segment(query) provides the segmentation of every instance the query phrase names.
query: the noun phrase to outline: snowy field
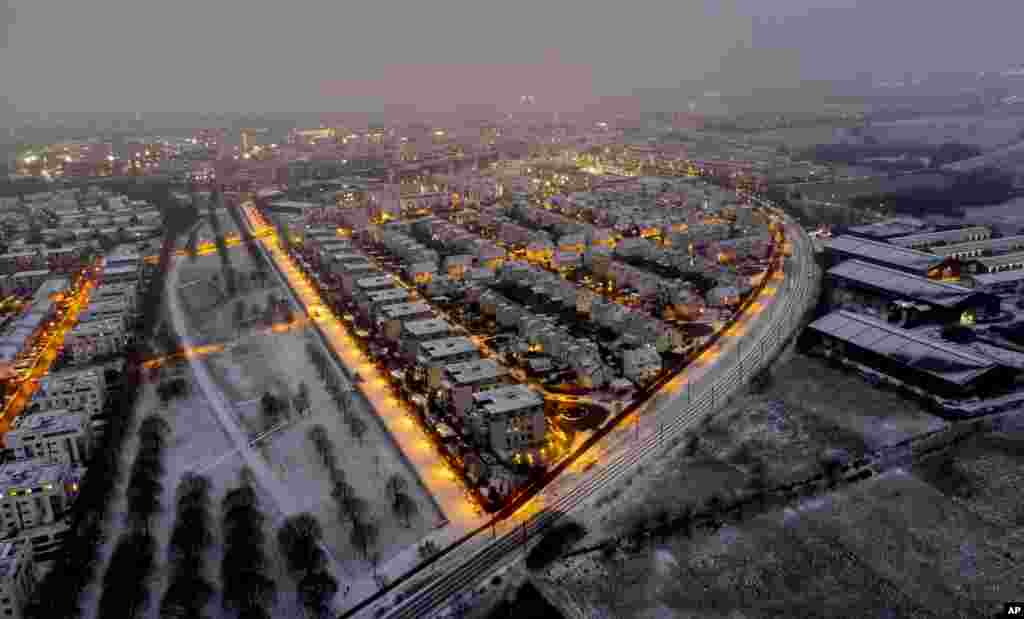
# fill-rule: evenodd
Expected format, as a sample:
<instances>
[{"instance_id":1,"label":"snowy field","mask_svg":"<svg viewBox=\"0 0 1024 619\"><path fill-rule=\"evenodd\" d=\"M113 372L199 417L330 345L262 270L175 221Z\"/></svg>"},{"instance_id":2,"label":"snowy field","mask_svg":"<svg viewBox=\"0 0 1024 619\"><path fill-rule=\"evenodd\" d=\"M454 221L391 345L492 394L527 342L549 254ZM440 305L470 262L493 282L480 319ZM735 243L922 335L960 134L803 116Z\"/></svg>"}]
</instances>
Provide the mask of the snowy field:
<instances>
[{"instance_id":1,"label":"snowy field","mask_svg":"<svg viewBox=\"0 0 1024 619\"><path fill-rule=\"evenodd\" d=\"M341 412L325 390L305 352L305 332L291 332L250 338L247 342L248 353L243 356L234 352L210 358L207 363L219 384L232 386L226 392L234 392L235 402L246 402L259 398L267 388L280 395L297 393L300 381L305 381L310 391L311 407L309 416L293 418L292 424L260 444L261 452L301 504L297 509L314 513L324 526L325 542L352 575L367 570L366 562L358 561L348 542L349 527L340 517L331 498L327 473L317 458L306 435L310 427L323 424L336 447L339 466L358 495L369 503L369 511L381 529L379 551L381 560L385 561L406 547L415 543L443 520L413 473L407 469L379 426L361 404L362 400L353 400L358 414L367 422L367 432L361 441L351 436L342 420ZM394 473L406 479L419 513L408 528L401 525L392 514L384 488L387 480ZM243 422L251 436L265 430L258 404L245 406L247 413Z\"/></svg>"},{"instance_id":2,"label":"snowy field","mask_svg":"<svg viewBox=\"0 0 1024 619\"><path fill-rule=\"evenodd\" d=\"M237 486L243 462L218 424L201 395L174 400L164 408L156 396L154 384L146 384L137 404L137 422L152 412L161 415L171 427L164 456L166 471L163 483L162 509L154 521L153 531L158 547L156 567L150 586L150 602L145 617L155 619L159 618L159 605L166 589L170 569L166 552L168 539L174 524L174 492L183 474L192 471L205 475L211 482L211 515L215 538L206 556L207 576L214 583L219 582L220 563L223 551L220 538L221 502L227 491ZM128 530L125 512L124 487L139 444L133 428L122 454L124 475L108 528L110 534L102 553L98 581L84 591L82 599L83 618L96 617L102 580L110 554L121 532ZM270 573L278 585L278 598L273 617L300 617L302 612L295 591L294 583L277 560L278 554L274 540L275 527L282 519L281 512L270 497L257 486L261 508L267 517L267 553L271 561ZM221 600L216 594L207 609L211 617L228 617L221 609ZM344 576L339 574L339 582L344 585Z\"/></svg>"}]
</instances>

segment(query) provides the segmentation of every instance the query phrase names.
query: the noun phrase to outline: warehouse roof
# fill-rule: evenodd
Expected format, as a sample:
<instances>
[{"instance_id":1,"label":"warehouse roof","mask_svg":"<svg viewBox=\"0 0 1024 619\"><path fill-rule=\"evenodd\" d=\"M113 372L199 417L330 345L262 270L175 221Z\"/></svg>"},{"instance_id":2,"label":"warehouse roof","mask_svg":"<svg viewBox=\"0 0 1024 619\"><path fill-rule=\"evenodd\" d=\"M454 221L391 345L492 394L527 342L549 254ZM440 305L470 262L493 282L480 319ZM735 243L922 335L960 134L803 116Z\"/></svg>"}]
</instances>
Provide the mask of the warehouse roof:
<instances>
[{"instance_id":1,"label":"warehouse roof","mask_svg":"<svg viewBox=\"0 0 1024 619\"><path fill-rule=\"evenodd\" d=\"M944 259L933 254L880 242L844 235L831 239L823 244L826 249L841 252L866 260L917 272L924 272L942 263Z\"/></svg>"},{"instance_id":2,"label":"warehouse roof","mask_svg":"<svg viewBox=\"0 0 1024 619\"><path fill-rule=\"evenodd\" d=\"M927 373L954 384L963 385L992 370L998 365L995 361L956 344L931 339L868 316L840 309L823 317L808 325L811 329L849 343L860 348L882 355L908 368Z\"/></svg>"},{"instance_id":3,"label":"warehouse roof","mask_svg":"<svg viewBox=\"0 0 1024 619\"><path fill-rule=\"evenodd\" d=\"M935 254L941 256L948 256L964 252L968 252L980 250L986 250L994 252L999 252L1012 251L1024 247L1024 235L1010 236L953 244L931 247L930 251Z\"/></svg>"},{"instance_id":4,"label":"warehouse roof","mask_svg":"<svg viewBox=\"0 0 1024 619\"><path fill-rule=\"evenodd\" d=\"M973 237L987 237L991 235L991 229L984 226L973 226L942 231L922 233L889 238L886 242L904 247L911 247L916 245L925 243L948 242L957 242Z\"/></svg>"},{"instance_id":5,"label":"warehouse roof","mask_svg":"<svg viewBox=\"0 0 1024 619\"><path fill-rule=\"evenodd\" d=\"M829 270L828 276L839 277L904 297L908 300L916 300L943 307L954 307L981 293L961 286L937 281L889 268L857 260L848 260Z\"/></svg>"},{"instance_id":6,"label":"warehouse roof","mask_svg":"<svg viewBox=\"0 0 1024 619\"><path fill-rule=\"evenodd\" d=\"M847 229L848 232L857 236L883 239L919 233L926 228L924 222L908 219L898 219L852 227Z\"/></svg>"}]
</instances>

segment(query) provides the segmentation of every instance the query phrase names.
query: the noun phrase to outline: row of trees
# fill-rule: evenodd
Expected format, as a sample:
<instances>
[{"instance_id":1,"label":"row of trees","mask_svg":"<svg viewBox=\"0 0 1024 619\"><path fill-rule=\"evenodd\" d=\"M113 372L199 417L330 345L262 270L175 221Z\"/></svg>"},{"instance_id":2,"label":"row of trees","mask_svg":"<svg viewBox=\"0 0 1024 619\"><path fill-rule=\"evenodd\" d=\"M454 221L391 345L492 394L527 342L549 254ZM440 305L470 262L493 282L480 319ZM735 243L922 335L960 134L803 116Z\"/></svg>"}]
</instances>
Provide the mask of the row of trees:
<instances>
[{"instance_id":1,"label":"row of trees","mask_svg":"<svg viewBox=\"0 0 1024 619\"><path fill-rule=\"evenodd\" d=\"M330 602L338 590L338 583L326 568L327 558L323 550L321 526L314 516L306 512L287 519L277 532L278 544L285 559L289 571L296 583L302 604L314 617L328 617L330 612Z\"/></svg>"},{"instance_id":2,"label":"row of trees","mask_svg":"<svg viewBox=\"0 0 1024 619\"><path fill-rule=\"evenodd\" d=\"M161 417L150 415L141 422L139 429L139 446L126 490L127 514L129 532L122 536L114 550L105 574L99 607L99 615L105 617L137 617L143 613L149 602L149 581L155 567L156 543L152 536L151 525L161 508L160 499L163 489L162 479L165 472L162 458L170 428Z\"/></svg>"},{"instance_id":3,"label":"row of trees","mask_svg":"<svg viewBox=\"0 0 1024 619\"><path fill-rule=\"evenodd\" d=\"M113 498L123 474L122 455L124 445L135 419L135 405L143 383L142 365L143 357L138 344L129 347L125 386L115 393L111 408L114 412L93 454L70 514L70 528L60 554L37 588L37 594L26 610L26 616L47 619L55 617L72 618L81 616L79 600L82 592L94 579L100 564L100 550L107 538L107 525ZM170 193L167 184L133 185L130 189L137 198L146 198L161 207L165 214L164 248L171 248L179 233L195 222L198 213L192 209L168 208ZM159 270L147 289L139 325L140 341L146 341L153 335L162 307L163 284L169 262L162 258Z\"/></svg>"},{"instance_id":4,"label":"row of trees","mask_svg":"<svg viewBox=\"0 0 1024 619\"><path fill-rule=\"evenodd\" d=\"M244 300L237 300L232 311L232 318L236 336L240 335L242 326L246 323L247 319L257 320L261 321L263 325L268 327L273 325L277 320L278 314L280 313L279 302L268 300L267 304L261 309L258 304L254 304L247 308ZM296 320L298 315L294 310L287 309L285 315L286 321L291 322Z\"/></svg>"},{"instance_id":5,"label":"row of trees","mask_svg":"<svg viewBox=\"0 0 1024 619\"><path fill-rule=\"evenodd\" d=\"M177 486L177 513L174 527L169 540L168 559L171 574L169 584L161 604L161 617L202 617L204 608L214 593L214 588L206 575L205 551L213 541L210 512L210 482L206 477L187 472Z\"/></svg>"},{"instance_id":6,"label":"row of trees","mask_svg":"<svg viewBox=\"0 0 1024 619\"><path fill-rule=\"evenodd\" d=\"M242 473L239 486L231 490L225 495L222 505L222 525L224 552L221 565L222 598L223 606L248 619L270 619L278 588L268 573L269 561L266 552L266 540L264 531L265 517L261 511L250 472L245 468Z\"/></svg>"},{"instance_id":7,"label":"row of trees","mask_svg":"<svg viewBox=\"0 0 1024 619\"><path fill-rule=\"evenodd\" d=\"M356 494L355 489L347 480L344 471L337 466L336 447L328 435L325 426L315 425L308 432L308 437L330 478L331 493L341 518L348 521L352 526L350 540L353 546L360 554L364 560L374 560L373 551L378 535L378 527L369 514L368 503Z\"/></svg>"}]
</instances>

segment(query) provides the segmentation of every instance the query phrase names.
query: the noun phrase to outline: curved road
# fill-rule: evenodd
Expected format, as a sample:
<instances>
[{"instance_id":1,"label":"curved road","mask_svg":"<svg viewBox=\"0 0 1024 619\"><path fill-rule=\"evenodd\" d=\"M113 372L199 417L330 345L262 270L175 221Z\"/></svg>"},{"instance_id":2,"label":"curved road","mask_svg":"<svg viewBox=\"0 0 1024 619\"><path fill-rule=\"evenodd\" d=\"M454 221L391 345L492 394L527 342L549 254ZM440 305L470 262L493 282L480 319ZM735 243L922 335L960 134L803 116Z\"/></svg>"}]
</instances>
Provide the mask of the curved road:
<instances>
[{"instance_id":1,"label":"curved road","mask_svg":"<svg viewBox=\"0 0 1024 619\"><path fill-rule=\"evenodd\" d=\"M577 472L567 471L517 513L520 523L511 522L512 530L489 540L475 540L467 549L439 562L424 576L416 579L421 586L387 614L388 619L420 619L438 611L453 597L469 591L513 560L529 541L564 515L583 512L589 503L632 473L636 467L660 451L658 447L693 427L742 386L748 377L776 352L794 332L802 315L812 301L813 282L816 272L811 245L805 232L792 222L787 222L787 238L792 240L793 256L787 263L782 288L772 288L755 309L731 331L733 335L716 351L712 351L667 386L664 394L656 397L646 413L642 411L628 424L608 437L606 445ZM372 605L360 612L361 617L377 616L379 605Z\"/></svg>"}]
</instances>

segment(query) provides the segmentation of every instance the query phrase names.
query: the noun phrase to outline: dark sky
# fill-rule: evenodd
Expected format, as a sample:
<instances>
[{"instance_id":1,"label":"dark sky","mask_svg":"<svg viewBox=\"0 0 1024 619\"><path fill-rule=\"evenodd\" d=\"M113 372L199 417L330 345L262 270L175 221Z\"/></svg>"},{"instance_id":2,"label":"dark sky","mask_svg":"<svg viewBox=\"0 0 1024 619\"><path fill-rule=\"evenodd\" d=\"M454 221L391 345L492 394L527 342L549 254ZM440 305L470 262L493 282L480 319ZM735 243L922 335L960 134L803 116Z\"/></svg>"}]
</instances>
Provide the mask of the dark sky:
<instances>
[{"instance_id":1,"label":"dark sky","mask_svg":"<svg viewBox=\"0 0 1024 619\"><path fill-rule=\"evenodd\" d=\"M1019 0L816 0L512 0L504 2L456 0L347 2L343 0L0 0L0 50L0 122L6 107L27 111L366 111L386 102L445 108L453 102L504 102L521 94L532 94L543 107L572 107L599 94L626 94L633 88L662 87L707 78L719 89L792 85L802 78L848 79L859 72L874 72L882 79L900 77L907 71L1000 69L1024 59L1019 29L1024 20L1024 3Z\"/></svg>"}]
</instances>

